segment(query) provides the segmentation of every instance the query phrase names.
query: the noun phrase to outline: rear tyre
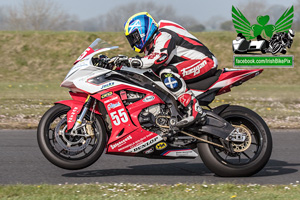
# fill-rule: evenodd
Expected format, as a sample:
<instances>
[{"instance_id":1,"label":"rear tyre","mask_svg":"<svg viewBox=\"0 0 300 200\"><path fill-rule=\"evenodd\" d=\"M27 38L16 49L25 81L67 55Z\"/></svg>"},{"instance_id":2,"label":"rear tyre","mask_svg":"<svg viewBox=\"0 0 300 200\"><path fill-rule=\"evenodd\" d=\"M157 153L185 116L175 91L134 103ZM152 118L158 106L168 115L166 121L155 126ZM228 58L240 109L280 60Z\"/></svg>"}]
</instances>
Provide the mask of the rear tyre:
<instances>
[{"instance_id":1,"label":"rear tyre","mask_svg":"<svg viewBox=\"0 0 300 200\"><path fill-rule=\"evenodd\" d=\"M239 130L247 135L245 142L241 143L235 142L231 142L232 148L234 149L234 153L230 153L218 147L205 143L198 143L198 150L201 158L207 167L218 176L229 177L237 177L250 176L260 171L267 163L271 155L272 149L272 140L270 130L262 118L257 114L251 110L240 106L230 106L219 115L229 122ZM211 136L203 135L201 138L221 144L218 138Z\"/></svg>"},{"instance_id":2,"label":"rear tyre","mask_svg":"<svg viewBox=\"0 0 300 200\"><path fill-rule=\"evenodd\" d=\"M66 115L70 108L68 106L60 104L56 104L45 113L39 124L37 134L38 143L41 150L45 157L53 164L61 168L72 170L82 169L89 166L98 160L101 155L102 154L106 144L106 130L103 122L98 115L93 122L90 122L90 113L87 113L83 121L88 123L77 131L80 136L71 136L69 131L67 131L67 119Z\"/></svg>"}]
</instances>

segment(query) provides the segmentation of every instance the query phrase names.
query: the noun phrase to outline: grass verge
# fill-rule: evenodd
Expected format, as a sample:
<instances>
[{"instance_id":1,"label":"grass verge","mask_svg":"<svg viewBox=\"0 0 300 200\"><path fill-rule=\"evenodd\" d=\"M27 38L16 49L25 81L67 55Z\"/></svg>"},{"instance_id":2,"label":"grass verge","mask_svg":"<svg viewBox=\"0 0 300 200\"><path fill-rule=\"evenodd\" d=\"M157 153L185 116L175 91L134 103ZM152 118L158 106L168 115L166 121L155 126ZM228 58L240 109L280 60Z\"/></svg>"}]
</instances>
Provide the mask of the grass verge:
<instances>
[{"instance_id":1,"label":"grass verge","mask_svg":"<svg viewBox=\"0 0 300 200\"><path fill-rule=\"evenodd\" d=\"M158 184L152 185L128 184L119 183L111 184L95 184L73 185L64 184L56 185L14 185L0 186L0 199L32 199L36 200L41 199L90 199L130 199L134 200L141 199L161 199L165 200L170 199L174 200L175 199L201 199L205 200L218 199L262 199L266 200L271 199L300 199L300 188L299 183L288 185L261 185L253 184L245 185L223 184L191 184L159 185Z\"/></svg>"}]
</instances>

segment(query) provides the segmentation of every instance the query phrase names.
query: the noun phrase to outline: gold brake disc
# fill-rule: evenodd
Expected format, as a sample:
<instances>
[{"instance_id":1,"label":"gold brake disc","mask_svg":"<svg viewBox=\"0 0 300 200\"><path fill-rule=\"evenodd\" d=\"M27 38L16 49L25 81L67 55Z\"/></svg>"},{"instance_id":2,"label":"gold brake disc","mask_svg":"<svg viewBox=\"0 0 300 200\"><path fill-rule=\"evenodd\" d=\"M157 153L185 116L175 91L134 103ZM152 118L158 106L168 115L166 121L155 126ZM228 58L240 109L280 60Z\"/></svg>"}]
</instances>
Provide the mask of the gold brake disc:
<instances>
[{"instance_id":1,"label":"gold brake disc","mask_svg":"<svg viewBox=\"0 0 300 200\"><path fill-rule=\"evenodd\" d=\"M250 130L244 125L242 124L240 125L233 125L240 134L246 135L246 138L244 142L232 142L232 148L234 151L235 152L242 152L247 150L250 146L252 141L251 134Z\"/></svg>"}]
</instances>

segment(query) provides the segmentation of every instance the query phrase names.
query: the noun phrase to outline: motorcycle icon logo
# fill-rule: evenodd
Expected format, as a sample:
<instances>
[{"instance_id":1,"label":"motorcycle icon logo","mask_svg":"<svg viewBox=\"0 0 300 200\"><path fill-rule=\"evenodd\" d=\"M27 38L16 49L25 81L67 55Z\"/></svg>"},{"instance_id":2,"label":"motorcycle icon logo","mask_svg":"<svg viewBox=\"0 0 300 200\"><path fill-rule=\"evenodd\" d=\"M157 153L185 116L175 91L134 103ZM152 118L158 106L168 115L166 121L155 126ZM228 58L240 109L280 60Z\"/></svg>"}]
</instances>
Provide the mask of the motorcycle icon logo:
<instances>
[{"instance_id":1,"label":"motorcycle icon logo","mask_svg":"<svg viewBox=\"0 0 300 200\"><path fill-rule=\"evenodd\" d=\"M269 15L259 16L256 18L257 24L251 25L247 18L243 14L239 9L232 6L232 19L233 25L236 30L237 34L237 38L232 42L233 52L236 53L245 53L253 51L261 51L261 53L270 53L274 54L279 53L285 54L287 48L291 48L291 47L295 33L291 28L292 26L294 14L294 8L293 6L287 9L281 16L274 25L268 23L270 19ZM256 41L251 41L251 40L256 38Z\"/></svg>"}]
</instances>

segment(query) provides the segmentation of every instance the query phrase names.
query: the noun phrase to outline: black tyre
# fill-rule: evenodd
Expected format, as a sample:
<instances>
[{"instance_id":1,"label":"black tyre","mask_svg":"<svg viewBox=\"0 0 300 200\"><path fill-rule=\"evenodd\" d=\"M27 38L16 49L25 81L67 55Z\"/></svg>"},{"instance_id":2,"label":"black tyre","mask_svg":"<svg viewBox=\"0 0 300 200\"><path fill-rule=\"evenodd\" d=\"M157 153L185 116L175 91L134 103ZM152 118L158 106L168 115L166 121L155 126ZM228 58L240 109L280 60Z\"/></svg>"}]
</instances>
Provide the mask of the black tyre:
<instances>
[{"instance_id":1,"label":"black tyre","mask_svg":"<svg viewBox=\"0 0 300 200\"><path fill-rule=\"evenodd\" d=\"M107 135L106 134L106 130L103 122L98 115L93 122L90 122L90 113L86 114L84 120L88 124L77 131L81 136L71 136L69 131L67 131L67 119L66 115L70 108L70 107L60 104L56 104L45 113L40 122L38 127L37 134L38 143L41 150L45 157L52 163L57 166L65 169L74 170L81 169L89 166L98 160L102 153L105 147Z\"/></svg>"},{"instance_id":2,"label":"black tyre","mask_svg":"<svg viewBox=\"0 0 300 200\"><path fill-rule=\"evenodd\" d=\"M260 171L267 163L271 155L272 149L272 137L269 128L261 117L250 109L239 106L230 106L219 115L241 131L247 136L245 142L241 143L235 142L231 142L232 148L234 149L234 153L227 152L223 149L206 143L198 143L198 150L201 158L207 167L218 176L229 177L233 177L250 176ZM212 136L206 136L206 135L201 138L221 144L219 139Z\"/></svg>"}]
</instances>

